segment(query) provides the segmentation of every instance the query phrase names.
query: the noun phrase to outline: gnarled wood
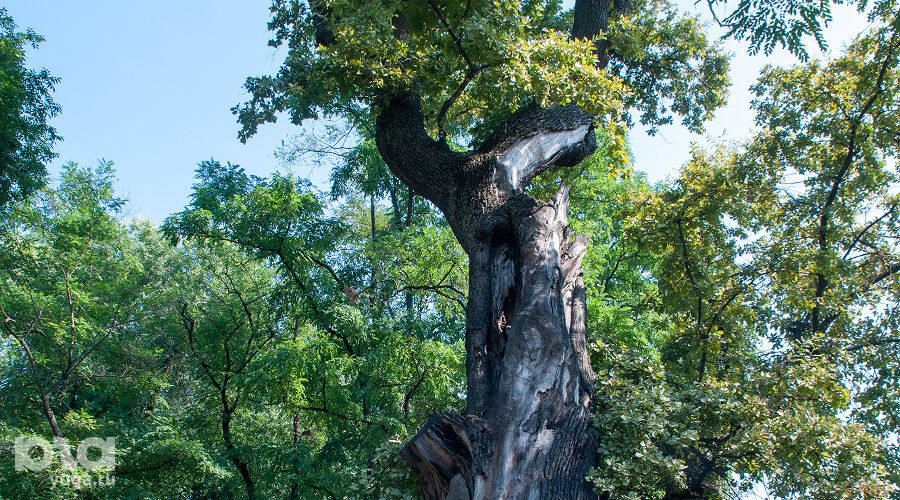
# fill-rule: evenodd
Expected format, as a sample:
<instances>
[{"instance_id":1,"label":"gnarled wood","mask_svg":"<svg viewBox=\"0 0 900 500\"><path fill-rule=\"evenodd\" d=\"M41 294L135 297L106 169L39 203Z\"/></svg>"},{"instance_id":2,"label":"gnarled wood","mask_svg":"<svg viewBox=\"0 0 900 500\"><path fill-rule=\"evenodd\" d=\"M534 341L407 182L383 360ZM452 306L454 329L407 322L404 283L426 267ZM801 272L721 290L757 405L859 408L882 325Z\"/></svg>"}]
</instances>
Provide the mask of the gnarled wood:
<instances>
[{"instance_id":1,"label":"gnarled wood","mask_svg":"<svg viewBox=\"0 0 900 500\"><path fill-rule=\"evenodd\" d=\"M591 117L575 107L527 108L516 114L480 147L467 153L454 153L441 141L432 140L425 132L419 103L407 95L390 100L379 115L376 139L381 154L395 175L442 210L470 259L470 283L466 330L467 406L465 414L446 413L433 417L401 453L418 475L426 499L464 498L493 499L596 498L585 478L595 455L597 437L591 426L592 374L585 341L585 295L580 262L587 248L585 239L571 235L567 226L568 188L562 187L552 202L539 201L523 193L529 181L552 164L575 165L596 148Z\"/></svg>"},{"instance_id":2,"label":"gnarled wood","mask_svg":"<svg viewBox=\"0 0 900 500\"><path fill-rule=\"evenodd\" d=\"M432 202L444 215L470 260L470 285L466 315L467 408L465 414L447 413L433 417L401 454L417 473L426 499L578 499L597 498L585 479L594 457L598 438L591 426L592 373L585 338L585 295L581 265L587 241L569 234L567 223L568 189L561 189L552 203L541 202L522 193L530 181L551 165L574 166L596 149L592 117L575 106L529 107L519 111L476 149L463 153L451 150L443 139L434 140L425 132L423 107L413 94L387 95L377 117L375 135L378 150L392 172L415 192ZM611 12L628 10L629 0L575 0L573 34L574 38L594 38L606 32ZM608 60L606 40L597 38L597 65L604 67ZM327 41L327 18L319 15L317 38ZM403 36L402 18L397 36Z\"/></svg>"}]
</instances>

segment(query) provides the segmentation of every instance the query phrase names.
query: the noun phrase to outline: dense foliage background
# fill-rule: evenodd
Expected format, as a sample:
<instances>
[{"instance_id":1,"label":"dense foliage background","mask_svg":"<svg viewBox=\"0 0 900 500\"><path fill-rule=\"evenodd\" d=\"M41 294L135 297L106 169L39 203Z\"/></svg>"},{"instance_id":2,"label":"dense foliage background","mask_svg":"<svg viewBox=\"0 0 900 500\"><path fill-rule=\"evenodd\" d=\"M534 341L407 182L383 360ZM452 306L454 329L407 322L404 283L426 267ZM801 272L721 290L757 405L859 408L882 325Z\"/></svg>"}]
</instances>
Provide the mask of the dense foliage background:
<instances>
[{"instance_id":1,"label":"dense foliage background","mask_svg":"<svg viewBox=\"0 0 900 500\"><path fill-rule=\"evenodd\" d=\"M322 113L345 116L328 137L308 137L285 154L302 162L313 156L334 168L327 192L293 176L254 177L236 165L210 160L199 164L191 202L159 227L143 220L122 221L125 201L115 196L113 164L66 165L58 179L41 189L56 133L46 123L57 110L49 96L53 77L24 68L23 45L40 41L0 12L2 81L0 142L0 321L0 498L418 498L417 486L396 451L433 413L464 406L464 316L468 262L443 218L391 175L377 153L360 89L415 81L424 95L446 96L459 84L431 54L457 51L422 8L413 22L404 61L396 47L376 44L378 33L321 60L293 29L307 15L301 4L275 1L272 28L292 52L283 75L248 81L253 96L284 90L236 109L248 134L284 109L298 120ZM697 129L724 98L726 59L703 37L699 23L661 2L649 2L613 23L609 40L619 51L605 73L592 69L590 44L570 40L551 31L569 20L558 2L474 3L476 23L459 25L483 52L470 55L484 66L444 112L436 105L429 124L435 134L461 143L473 140L530 96L541 103L570 99L610 118L598 131L599 152L576 168L548 172L530 187L546 199L561 181L570 183L572 229L592 238L584 264L588 298L588 334L597 381L595 420L602 441L590 482L612 498L659 498L677 487L702 485L708 497L736 498L753 489L778 498L900 498L900 394L898 160L900 153L900 24L892 1L867 4L874 27L833 60L765 70L755 87L757 127L744 142L696 152L673 182L652 186L630 168L621 132L632 116L652 126L677 117ZM20 436L63 437L73 444L91 436L117 436L114 471L69 470L58 460L47 470L15 472L13 441ZM732 33L750 38L751 47L766 50L781 43L803 54L799 36L818 27L766 9L731 16ZM332 7L357 13L344 26L367 27L391 6L335 1ZM284 91L298 73L322 78ZM456 54L465 79L469 54ZM824 15L802 10L801 20ZM518 5L529 15L508 16Z\"/></svg>"}]
</instances>

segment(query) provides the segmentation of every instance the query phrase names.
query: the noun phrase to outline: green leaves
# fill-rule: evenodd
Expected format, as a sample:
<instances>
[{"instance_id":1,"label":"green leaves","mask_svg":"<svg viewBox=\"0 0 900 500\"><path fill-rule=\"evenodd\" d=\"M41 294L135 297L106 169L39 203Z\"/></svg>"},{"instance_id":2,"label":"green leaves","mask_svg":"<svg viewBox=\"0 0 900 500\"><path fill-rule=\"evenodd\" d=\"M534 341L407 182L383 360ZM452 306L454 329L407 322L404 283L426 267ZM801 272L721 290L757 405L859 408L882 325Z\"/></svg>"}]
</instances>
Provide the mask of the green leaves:
<instances>
[{"instance_id":1,"label":"green leaves","mask_svg":"<svg viewBox=\"0 0 900 500\"><path fill-rule=\"evenodd\" d=\"M608 71L622 80L628 90L624 100L625 120L630 125L632 113L639 113L640 123L649 126L649 133L654 134L659 126L673 122L673 115L681 116L682 124L693 131L702 131L704 122L712 117L712 112L725 104L728 84L728 59L718 46L709 43L699 20L679 12L674 4L657 0L651 0L635 5L631 14L614 17L606 37L610 45L611 56Z\"/></svg>"},{"instance_id":2,"label":"green leaves","mask_svg":"<svg viewBox=\"0 0 900 500\"><path fill-rule=\"evenodd\" d=\"M594 40L573 38L570 34L572 13L563 10L560 1L532 2L497 1L485 2L358 2L351 0L323 2L318 13L299 2L274 2L270 29L275 33L274 46L286 45L290 52L278 76L250 78L245 86L253 98L233 109L242 125L241 140L249 138L261 123L275 121L279 112L288 112L294 124L321 115L344 116L353 121L359 120L358 105L373 118L385 97L412 92L422 99L429 132L467 146L478 141L517 109L526 105L577 104L610 125L623 118L629 125L634 112L652 131L680 115L685 126L701 131L703 122L725 101L727 60L718 48L708 42L697 19L680 14L674 4L661 0L634 3L626 12L613 14L606 37L611 61L605 69L598 67Z\"/></svg>"},{"instance_id":3,"label":"green leaves","mask_svg":"<svg viewBox=\"0 0 900 500\"><path fill-rule=\"evenodd\" d=\"M783 3L757 2L742 0L733 11L724 18L722 23L729 28L728 36L750 40L750 53L757 53L760 49L767 55L780 46L799 56L803 61L809 57L805 45L805 37L812 37L820 48L825 49L823 30L832 20L830 1L814 0L795 0ZM720 2L714 1L710 3L710 9L715 9L715 4Z\"/></svg>"},{"instance_id":4,"label":"green leaves","mask_svg":"<svg viewBox=\"0 0 900 500\"><path fill-rule=\"evenodd\" d=\"M191 280L180 287L182 328L190 328L181 348L191 353L187 361L207 394L203 405L221 406L221 391L234 410L234 447L279 459L273 462L262 459L247 462L258 488L278 489L291 480L303 497L315 497L315 486L332 492L381 491L408 495L410 483L401 488L385 483L387 476L367 471L387 441L418 428L435 410L459 406L463 389L462 306L466 284L466 259L445 223L389 178L372 145L363 144L351 153L335 175L333 197L340 201L331 207L302 180L276 175L267 180L246 175L240 167L211 161L201 163L190 207L166 220L163 230L173 241L183 240L184 272ZM274 423L267 433L287 441L293 424L293 451L259 442L253 435L261 417ZM378 200L391 200L387 210ZM245 366L246 352L253 356Z\"/></svg>"},{"instance_id":5,"label":"green leaves","mask_svg":"<svg viewBox=\"0 0 900 500\"><path fill-rule=\"evenodd\" d=\"M228 164L224 166L213 160L200 163L198 170L198 180L189 210L168 218L162 229L174 240L181 238L206 238L248 242L252 240L258 251L272 253L283 249L298 252L320 252L333 246L329 239L340 233L340 227L324 218L322 201L311 191L309 183L292 177L276 175L269 181L246 175L239 166Z\"/></svg>"},{"instance_id":6,"label":"green leaves","mask_svg":"<svg viewBox=\"0 0 900 500\"><path fill-rule=\"evenodd\" d=\"M60 139L48 121L59 113L60 108L52 99L51 94L58 80L45 70L27 69L25 52L29 47L35 49L44 39L32 31L17 32L13 19L7 15L6 8L1 8L0 13L0 211L11 201L25 198L44 185L47 164L56 156L52 149L55 142Z\"/></svg>"},{"instance_id":7,"label":"green leaves","mask_svg":"<svg viewBox=\"0 0 900 500\"><path fill-rule=\"evenodd\" d=\"M385 96L412 91L422 98L430 130L446 132L450 138L467 143L490 132L483 124L493 123L527 103L577 103L597 114L608 115L621 99L621 86L594 66L593 44L588 40L578 41L553 28L562 24L558 2L469 2L463 5L433 1L417 3L393 2L360 2L344 0L327 2L327 21L335 42L323 46L315 42L318 15L300 5L275 4L272 28L276 33L275 45L286 44L291 51L278 78L249 79L247 87L254 99L235 109L244 127L242 138L250 137L259 123L275 120L275 111L290 111L295 122L318 114L342 115L355 102L376 110Z\"/></svg>"},{"instance_id":8,"label":"green leaves","mask_svg":"<svg viewBox=\"0 0 900 500\"><path fill-rule=\"evenodd\" d=\"M631 190L619 241L632 245L649 283L639 296L651 313L636 315L650 324L650 342L634 343L629 320L599 337L593 353L599 384L596 421L602 436L601 459L591 477L599 489L617 496L647 498L747 489L764 483L770 494L781 498L883 498L896 491L896 422L897 353L895 319L898 220L896 214L897 142L877 130L895 127L897 53L900 46L891 29L881 27L861 36L844 56L828 62L765 70L756 87L759 133L742 145L708 152L696 151L675 182L652 190ZM636 301L607 294L613 305L632 306Z\"/></svg>"},{"instance_id":9,"label":"green leaves","mask_svg":"<svg viewBox=\"0 0 900 500\"><path fill-rule=\"evenodd\" d=\"M112 164L101 162L95 169L68 164L63 170L58 188L47 189L31 199L14 203L0 226L0 314L3 320L0 347L4 352L0 369L3 390L0 420L14 428L4 439L26 433L61 436L74 442L90 436L121 436L123 447L138 426L131 417L144 402L146 388L153 385L152 376L130 378L141 363L138 340L143 332L137 325L153 323L152 294L146 286L155 279L137 247L141 245L116 218L123 202L114 196ZM0 495L8 496L18 491L32 491L36 495L51 496L50 483L55 474L87 481L98 477L82 469L71 472L55 467L44 472L26 475L5 473L0 485ZM4 454L3 469L12 470L12 452ZM86 494L105 491L105 486L85 488ZM60 489L58 496L75 495L75 491Z\"/></svg>"}]
</instances>

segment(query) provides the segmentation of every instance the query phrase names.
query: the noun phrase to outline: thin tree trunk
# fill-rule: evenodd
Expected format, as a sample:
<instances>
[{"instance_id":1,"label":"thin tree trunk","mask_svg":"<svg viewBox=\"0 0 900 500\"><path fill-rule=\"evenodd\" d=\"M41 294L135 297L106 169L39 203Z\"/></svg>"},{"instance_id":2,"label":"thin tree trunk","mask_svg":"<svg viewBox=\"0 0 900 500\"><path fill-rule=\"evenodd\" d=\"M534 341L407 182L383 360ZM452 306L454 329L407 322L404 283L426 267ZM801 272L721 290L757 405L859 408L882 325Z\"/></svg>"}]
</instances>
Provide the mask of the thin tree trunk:
<instances>
[{"instance_id":1,"label":"thin tree trunk","mask_svg":"<svg viewBox=\"0 0 900 500\"><path fill-rule=\"evenodd\" d=\"M405 303L407 319L407 332L410 336L413 331L413 318L414 298L411 290L407 290L405 294ZM408 191L406 214L405 227L409 227L412 222L414 203L414 194L411 188Z\"/></svg>"},{"instance_id":2,"label":"thin tree trunk","mask_svg":"<svg viewBox=\"0 0 900 500\"><path fill-rule=\"evenodd\" d=\"M370 195L370 223L371 239L374 241L376 233L376 207L374 195Z\"/></svg>"},{"instance_id":3,"label":"thin tree trunk","mask_svg":"<svg viewBox=\"0 0 900 500\"><path fill-rule=\"evenodd\" d=\"M403 219L401 213L400 201L396 186L389 189L390 200L391 198L392 220L392 227L399 228L403 226Z\"/></svg>"},{"instance_id":4,"label":"thin tree trunk","mask_svg":"<svg viewBox=\"0 0 900 500\"><path fill-rule=\"evenodd\" d=\"M301 413L295 413L293 417L293 443L296 454L298 445L301 441L302 433L300 426L301 418ZM290 495L290 500L295 500L299 498L299 483L295 480L291 486Z\"/></svg>"},{"instance_id":5,"label":"thin tree trunk","mask_svg":"<svg viewBox=\"0 0 900 500\"><path fill-rule=\"evenodd\" d=\"M229 459L235 466L238 470L243 480L248 499L253 500L255 497L254 486L247 463L238 455L234 445L230 428L233 415L233 413L228 411L224 411L222 417L221 423L223 438L226 448L226 453Z\"/></svg>"},{"instance_id":6,"label":"thin tree trunk","mask_svg":"<svg viewBox=\"0 0 900 500\"><path fill-rule=\"evenodd\" d=\"M52 431L55 437L63 437L54 412L50 403L51 393L43 393L40 398L44 414L48 421Z\"/></svg>"},{"instance_id":7,"label":"thin tree trunk","mask_svg":"<svg viewBox=\"0 0 900 500\"><path fill-rule=\"evenodd\" d=\"M415 194L413 193L412 189L409 189L407 203L406 215L406 219L405 226L409 227L411 224L414 211L414 198Z\"/></svg>"},{"instance_id":8,"label":"thin tree trunk","mask_svg":"<svg viewBox=\"0 0 900 500\"><path fill-rule=\"evenodd\" d=\"M370 195L370 241L373 251L375 250L376 232L376 208L374 195ZM376 271L374 264L372 264L370 272L370 287L375 287Z\"/></svg>"},{"instance_id":9,"label":"thin tree trunk","mask_svg":"<svg viewBox=\"0 0 900 500\"><path fill-rule=\"evenodd\" d=\"M78 403L78 385L77 380L73 385L70 391L70 399L69 404L70 410L76 410Z\"/></svg>"}]
</instances>

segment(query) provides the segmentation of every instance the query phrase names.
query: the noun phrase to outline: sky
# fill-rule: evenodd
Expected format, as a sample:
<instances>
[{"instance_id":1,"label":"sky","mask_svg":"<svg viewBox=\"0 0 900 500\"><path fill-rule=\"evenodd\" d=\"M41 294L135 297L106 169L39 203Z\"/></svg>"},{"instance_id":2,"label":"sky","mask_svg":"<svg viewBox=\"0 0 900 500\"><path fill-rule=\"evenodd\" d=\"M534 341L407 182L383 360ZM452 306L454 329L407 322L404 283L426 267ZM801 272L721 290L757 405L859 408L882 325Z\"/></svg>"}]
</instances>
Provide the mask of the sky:
<instances>
[{"instance_id":1,"label":"sky","mask_svg":"<svg viewBox=\"0 0 900 500\"><path fill-rule=\"evenodd\" d=\"M713 119L707 122L704 134L694 134L678 124L662 127L657 135L649 137L641 127L634 128L629 138L636 170L646 172L651 182L671 180L677 177L678 169L689 159L692 142L707 150L724 143L734 143L749 138L754 126L754 113L750 105L753 95L750 89L765 65L790 66L800 63L797 58L784 50L777 50L772 54L748 55L746 42L731 40L720 41L725 52L731 55L730 68L730 78L732 82L726 106L716 111ZM844 5L832 5L833 22L825 28L824 33L828 46L826 51L819 50L813 40L807 40L807 48L811 58L822 60L839 55L849 42L870 25L864 15L857 12L854 6ZM676 0L684 9L689 11L694 8L694 0ZM709 32L717 37L724 35L724 30L710 23ZM701 19L710 18L705 12L701 12Z\"/></svg>"},{"instance_id":2,"label":"sky","mask_svg":"<svg viewBox=\"0 0 900 500\"><path fill-rule=\"evenodd\" d=\"M63 110L52 123L64 140L55 147L60 156L50 170L55 175L66 161L89 165L103 159L115 162L120 194L129 200L129 216L142 216L158 223L171 213L181 210L188 203L196 164L210 158L239 164L249 172L263 177L282 167L273 153L283 142L300 131L285 119L260 127L260 132L244 145L237 140L238 124L229 109L247 98L242 86L247 76L276 73L284 54L266 45L269 0L178 0L132 1L112 0L5 0L3 4L21 29L28 27L47 38L39 49L28 52L29 67L45 67L61 79L53 97ZM720 141L735 141L747 137L753 125L749 88L763 64L794 64L797 60L782 51L770 56L748 56L741 42L728 41L723 47L734 55L732 66L733 85L727 106L719 110L703 135L692 134L679 125L664 127L652 138L637 127L630 136L636 170L645 171L652 182L674 178L679 167L687 160L692 142L708 148ZM835 21L825 34L833 54L866 26L865 20L849 7L835 6ZM328 171L297 166L294 172L325 188ZM688 9L694 2L682 0Z\"/></svg>"},{"instance_id":3,"label":"sky","mask_svg":"<svg viewBox=\"0 0 900 500\"><path fill-rule=\"evenodd\" d=\"M29 51L29 67L45 67L61 79L53 96L63 111L52 123L64 140L54 147L60 155L50 173L58 173L60 165L69 161L90 165L101 159L115 162L120 194L130 200L130 211L159 223L169 214L182 209L189 200L196 164L210 158L237 163L256 175L267 175L275 169L274 151L284 137L298 129L286 122L261 127L259 134L243 146L237 139L238 124L229 109L247 98L242 86L247 76L274 73L283 59L267 43L268 0L164 0L144 1L101 0L3 0L3 4L21 29L28 27L47 38L37 51Z\"/></svg>"}]
</instances>

